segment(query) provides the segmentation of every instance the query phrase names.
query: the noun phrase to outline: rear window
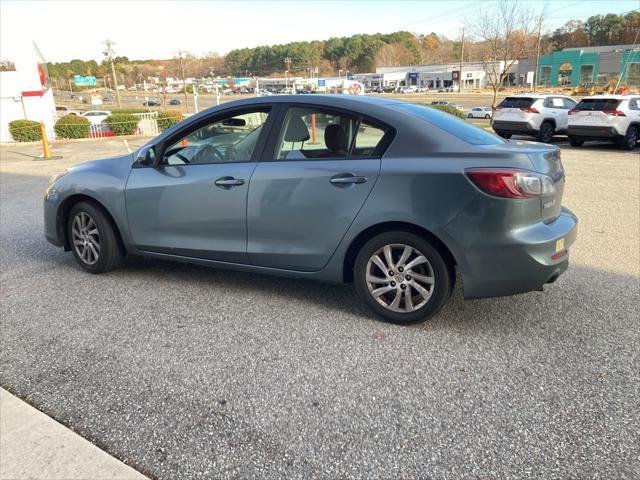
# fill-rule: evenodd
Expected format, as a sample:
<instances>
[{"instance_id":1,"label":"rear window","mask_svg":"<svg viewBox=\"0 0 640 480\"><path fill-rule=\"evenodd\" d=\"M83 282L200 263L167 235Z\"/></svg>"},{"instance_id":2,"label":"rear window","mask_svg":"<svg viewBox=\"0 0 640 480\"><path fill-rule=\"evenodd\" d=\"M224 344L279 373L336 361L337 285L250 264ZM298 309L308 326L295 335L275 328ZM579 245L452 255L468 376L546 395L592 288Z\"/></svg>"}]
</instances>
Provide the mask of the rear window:
<instances>
[{"instance_id":1,"label":"rear window","mask_svg":"<svg viewBox=\"0 0 640 480\"><path fill-rule=\"evenodd\" d=\"M505 143L502 139L488 132L452 115L437 110L429 107L416 104L399 104L397 108L441 129L450 134L468 143L475 145L493 145Z\"/></svg>"},{"instance_id":2,"label":"rear window","mask_svg":"<svg viewBox=\"0 0 640 480\"><path fill-rule=\"evenodd\" d=\"M498 106L498 108L530 108L533 103L534 103L535 99L531 98L521 97L506 97Z\"/></svg>"},{"instance_id":3,"label":"rear window","mask_svg":"<svg viewBox=\"0 0 640 480\"><path fill-rule=\"evenodd\" d=\"M621 101L614 99L583 99L574 107L576 110L587 111L594 111L615 110L619 105Z\"/></svg>"}]
</instances>

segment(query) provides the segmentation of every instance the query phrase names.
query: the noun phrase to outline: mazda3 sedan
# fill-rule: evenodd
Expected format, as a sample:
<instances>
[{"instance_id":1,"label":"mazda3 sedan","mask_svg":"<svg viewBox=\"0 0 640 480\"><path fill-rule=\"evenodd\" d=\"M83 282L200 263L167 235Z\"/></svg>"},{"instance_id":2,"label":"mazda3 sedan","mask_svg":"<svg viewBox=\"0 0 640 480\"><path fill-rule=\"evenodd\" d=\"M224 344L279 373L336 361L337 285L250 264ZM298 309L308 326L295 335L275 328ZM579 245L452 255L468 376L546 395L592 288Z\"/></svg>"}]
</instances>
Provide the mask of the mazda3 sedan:
<instances>
[{"instance_id":1,"label":"mazda3 sedan","mask_svg":"<svg viewBox=\"0 0 640 480\"><path fill-rule=\"evenodd\" d=\"M539 290L562 274L568 266L568 251L576 237L577 218L561 205L565 176L557 146L519 141L507 141L445 113L424 106L379 98L339 95L259 97L232 102L206 110L166 130L133 154L80 164L51 179L44 196L45 236L50 242L72 252L82 269L97 274L116 268L128 254L307 279L355 283L357 292L372 310L388 321L405 324L422 321L436 314L447 301L459 275L465 299L498 296Z\"/></svg>"}]
</instances>

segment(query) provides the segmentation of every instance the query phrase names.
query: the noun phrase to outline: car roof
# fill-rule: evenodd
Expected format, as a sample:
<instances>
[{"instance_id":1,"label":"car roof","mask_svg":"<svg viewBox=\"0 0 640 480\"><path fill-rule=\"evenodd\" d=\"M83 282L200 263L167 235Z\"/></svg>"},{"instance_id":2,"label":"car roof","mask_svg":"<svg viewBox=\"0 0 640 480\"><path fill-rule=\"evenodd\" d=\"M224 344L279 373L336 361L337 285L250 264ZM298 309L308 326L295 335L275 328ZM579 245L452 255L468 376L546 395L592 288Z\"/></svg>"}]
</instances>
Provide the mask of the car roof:
<instances>
[{"instance_id":1,"label":"car roof","mask_svg":"<svg viewBox=\"0 0 640 480\"><path fill-rule=\"evenodd\" d=\"M640 96L640 94L629 94L625 95L615 94L602 94L598 95L594 95L582 98L585 99L610 99L625 100L629 100L633 97L637 97Z\"/></svg>"},{"instance_id":2,"label":"car roof","mask_svg":"<svg viewBox=\"0 0 640 480\"><path fill-rule=\"evenodd\" d=\"M547 94L527 93L519 93L511 95L507 95L508 98L515 97L533 98L538 99L542 99L550 97L558 97L571 98L570 96L563 94Z\"/></svg>"}]
</instances>

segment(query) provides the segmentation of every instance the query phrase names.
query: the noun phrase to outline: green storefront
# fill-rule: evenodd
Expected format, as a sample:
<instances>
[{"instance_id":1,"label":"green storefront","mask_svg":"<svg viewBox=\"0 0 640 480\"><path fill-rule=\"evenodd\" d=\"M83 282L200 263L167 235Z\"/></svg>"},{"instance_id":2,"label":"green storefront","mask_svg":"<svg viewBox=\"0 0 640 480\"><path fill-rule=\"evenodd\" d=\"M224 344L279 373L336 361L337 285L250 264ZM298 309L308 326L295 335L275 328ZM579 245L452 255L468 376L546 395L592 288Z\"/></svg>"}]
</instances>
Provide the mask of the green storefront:
<instances>
[{"instance_id":1,"label":"green storefront","mask_svg":"<svg viewBox=\"0 0 640 480\"><path fill-rule=\"evenodd\" d=\"M538 76L538 84L546 86L575 86L585 82L589 82L596 81L599 59L599 52L584 52L580 50L568 50L555 52L540 57Z\"/></svg>"}]
</instances>

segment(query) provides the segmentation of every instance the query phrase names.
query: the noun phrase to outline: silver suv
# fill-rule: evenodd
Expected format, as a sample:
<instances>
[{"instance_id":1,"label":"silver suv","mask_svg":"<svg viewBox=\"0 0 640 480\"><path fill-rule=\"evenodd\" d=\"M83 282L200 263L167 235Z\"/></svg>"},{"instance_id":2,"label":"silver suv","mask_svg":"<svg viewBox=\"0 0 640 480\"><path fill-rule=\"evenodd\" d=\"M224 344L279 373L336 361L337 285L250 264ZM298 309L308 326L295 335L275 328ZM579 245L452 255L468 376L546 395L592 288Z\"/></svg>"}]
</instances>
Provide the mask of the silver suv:
<instances>
[{"instance_id":1,"label":"silver suv","mask_svg":"<svg viewBox=\"0 0 640 480\"><path fill-rule=\"evenodd\" d=\"M636 146L640 135L640 95L596 95L581 100L569 113L568 135L571 146L578 147L588 140L611 141L618 144L622 149L631 150Z\"/></svg>"},{"instance_id":2,"label":"silver suv","mask_svg":"<svg viewBox=\"0 0 640 480\"><path fill-rule=\"evenodd\" d=\"M568 112L576 106L577 102L570 97L562 95L542 94L522 94L506 97L495 109L492 125L495 132L503 138L509 138L514 134L518 134L534 136L538 141L546 143L550 142L554 135L566 133L568 121Z\"/></svg>"}]
</instances>

